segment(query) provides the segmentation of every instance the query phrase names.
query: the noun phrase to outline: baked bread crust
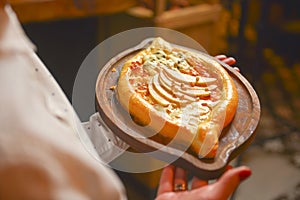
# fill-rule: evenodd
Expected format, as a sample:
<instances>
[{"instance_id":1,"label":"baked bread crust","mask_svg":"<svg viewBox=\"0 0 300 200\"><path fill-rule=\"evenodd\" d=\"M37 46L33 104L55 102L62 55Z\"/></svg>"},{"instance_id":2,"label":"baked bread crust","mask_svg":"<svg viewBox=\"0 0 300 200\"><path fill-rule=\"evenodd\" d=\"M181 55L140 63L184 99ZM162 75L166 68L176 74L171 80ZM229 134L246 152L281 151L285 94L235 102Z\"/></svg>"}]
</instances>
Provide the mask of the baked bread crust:
<instances>
[{"instance_id":1,"label":"baked bread crust","mask_svg":"<svg viewBox=\"0 0 300 200\"><path fill-rule=\"evenodd\" d=\"M218 146L219 138L224 127L228 125L232 120L235 114L238 103L238 93L233 81L227 72L218 62L211 58L202 54L182 49L177 48L160 38L155 38L150 46L138 53L123 65L118 82L117 89L117 93L118 99L123 107L130 113L136 123L149 127L158 133L150 138L156 141L165 144L172 142L176 147L185 149L201 158L213 158L216 154Z\"/></svg>"}]
</instances>

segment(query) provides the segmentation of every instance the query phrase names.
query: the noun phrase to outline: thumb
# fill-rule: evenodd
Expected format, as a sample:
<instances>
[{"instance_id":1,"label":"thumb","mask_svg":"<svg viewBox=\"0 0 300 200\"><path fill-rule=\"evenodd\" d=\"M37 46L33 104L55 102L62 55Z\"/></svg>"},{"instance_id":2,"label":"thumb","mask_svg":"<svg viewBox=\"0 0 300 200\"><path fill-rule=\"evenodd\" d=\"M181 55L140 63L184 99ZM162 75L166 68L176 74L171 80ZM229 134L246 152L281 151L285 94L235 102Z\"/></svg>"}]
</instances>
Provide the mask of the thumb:
<instances>
[{"instance_id":1,"label":"thumb","mask_svg":"<svg viewBox=\"0 0 300 200\"><path fill-rule=\"evenodd\" d=\"M220 199L227 199L236 189L242 181L246 179L250 176L252 172L251 172L250 168L243 166L235 168L229 170L224 173L218 181L213 184L214 190L214 191L219 194L217 196L223 197Z\"/></svg>"}]
</instances>

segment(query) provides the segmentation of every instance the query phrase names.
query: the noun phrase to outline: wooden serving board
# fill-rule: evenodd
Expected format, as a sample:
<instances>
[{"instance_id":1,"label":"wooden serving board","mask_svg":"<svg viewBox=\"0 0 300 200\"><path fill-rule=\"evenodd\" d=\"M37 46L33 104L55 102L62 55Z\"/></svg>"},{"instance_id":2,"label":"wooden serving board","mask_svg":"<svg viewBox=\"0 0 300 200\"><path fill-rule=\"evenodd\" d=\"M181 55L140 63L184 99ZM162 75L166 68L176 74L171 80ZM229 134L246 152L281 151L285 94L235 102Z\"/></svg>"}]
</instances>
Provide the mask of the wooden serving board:
<instances>
[{"instance_id":1,"label":"wooden serving board","mask_svg":"<svg viewBox=\"0 0 300 200\"><path fill-rule=\"evenodd\" d=\"M165 146L146 137L148 130L140 126L133 122L128 112L124 110L118 102L115 87L117 83L121 69L124 63L142 49L147 47L151 43L152 39L150 38L145 40L138 45L122 52L110 60L102 69L98 76L96 84L96 99L97 109L106 125L120 138L127 143L134 149L139 152L147 152L158 151L157 158L164 161L175 160L172 164L183 168L190 171L195 175L202 179L207 180L218 178L224 171L228 163L247 148L255 136L255 131L260 119L260 103L257 94L249 82L239 73L228 65L218 61L228 72L233 79L238 90L239 100L237 111L231 124L223 130L216 156L214 159L201 159L186 152L181 151L172 147ZM177 160L178 154L180 156Z\"/></svg>"}]
</instances>

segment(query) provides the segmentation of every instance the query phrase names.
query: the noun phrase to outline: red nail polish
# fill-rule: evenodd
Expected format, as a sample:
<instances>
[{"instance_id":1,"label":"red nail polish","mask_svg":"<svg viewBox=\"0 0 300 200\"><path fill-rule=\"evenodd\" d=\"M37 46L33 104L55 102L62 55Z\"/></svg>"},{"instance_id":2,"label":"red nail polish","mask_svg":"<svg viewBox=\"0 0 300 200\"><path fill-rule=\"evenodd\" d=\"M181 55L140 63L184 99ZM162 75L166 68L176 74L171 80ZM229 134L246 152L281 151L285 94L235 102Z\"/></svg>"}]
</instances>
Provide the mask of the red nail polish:
<instances>
[{"instance_id":1,"label":"red nail polish","mask_svg":"<svg viewBox=\"0 0 300 200\"><path fill-rule=\"evenodd\" d=\"M243 170L245 171L241 171L239 174L239 177L241 181L245 180L246 179L252 174L251 170Z\"/></svg>"}]
</instances>

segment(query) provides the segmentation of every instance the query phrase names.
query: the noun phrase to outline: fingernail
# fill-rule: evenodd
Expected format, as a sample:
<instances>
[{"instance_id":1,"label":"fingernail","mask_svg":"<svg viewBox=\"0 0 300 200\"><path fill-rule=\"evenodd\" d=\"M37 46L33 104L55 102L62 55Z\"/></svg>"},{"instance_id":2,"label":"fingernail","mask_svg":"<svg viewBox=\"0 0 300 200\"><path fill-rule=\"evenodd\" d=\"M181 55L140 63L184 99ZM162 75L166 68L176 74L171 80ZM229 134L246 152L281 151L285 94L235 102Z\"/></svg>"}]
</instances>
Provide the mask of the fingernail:
<instances>
[{"instance_id":1,"label":"fingernail","mask_svg":"<svg viewBox=\"0 0 300 200\"><path fill-rule=\"evenodd\" d=\"M237 67L232 67L238 72L240 72L240 69Z\"/></svg>"},{"instance_id":2,"label":"fingernail","mask_svg":"<svg viewBox=\"0 0 300 200\"><path fill-rule=\"evenodd\" d=\"M245 171L241 171L239 174L239 177L241 181L245 180L246 179L252 174L251 170L243 170Z\"/></svg>"}]
</instances>

